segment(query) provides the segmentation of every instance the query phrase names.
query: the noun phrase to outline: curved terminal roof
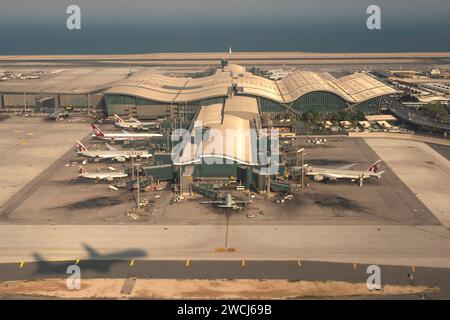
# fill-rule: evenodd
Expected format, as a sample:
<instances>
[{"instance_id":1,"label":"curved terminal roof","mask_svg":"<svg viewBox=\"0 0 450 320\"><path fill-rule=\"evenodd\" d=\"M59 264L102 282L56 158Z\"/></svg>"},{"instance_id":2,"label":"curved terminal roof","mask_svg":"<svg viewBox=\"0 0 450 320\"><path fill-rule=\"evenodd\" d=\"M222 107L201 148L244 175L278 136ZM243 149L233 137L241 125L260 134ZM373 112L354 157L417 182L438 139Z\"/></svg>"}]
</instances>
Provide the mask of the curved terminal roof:
<instances>
[{"instance_id":1,"label":"curved terminal roof","mask_svg":"<svg viewBox=\"0 0 450 320\"><path fill-rule=\"evenodd\" d=\"M398 91L391 87L364 73L357 73L337 79L310 71L295 71L284 78L276 81L257 76L245 71L244 67L237 65L230 65L210 76L199 78L170 77L158 74L136 74L124 80L116 82L111 88L107 90L105 94L116 94L137 96L150 100L167 103L180 103L230 95L234 86L239 93L259 97L263 97L281 103L289 103L308 93L316 91L322 91L334 93L350 103L359 103L375 97L397 93Z\"/></svg>"},{"instance_id":2,"label":"curved terminal roof","mask_svg":"<svg viewBox=\"0 0 450 320\"><path fill-rule=\"evenodd\" d=\"M214 163L225 163L229 160L233 162L249 165L256 165L258 161L257 158L257 137L252 122L259 114L256 98L243 96L234 96L227 99L224 104L217 103L201 107L194 122L190 131L190 139L183 140L183 149L179 160L174 163L176 165L182 165L212 161L217 161ZM245 111L240 111L235 107L239 105L245 106Z\"/></svg>"}]
</instances>

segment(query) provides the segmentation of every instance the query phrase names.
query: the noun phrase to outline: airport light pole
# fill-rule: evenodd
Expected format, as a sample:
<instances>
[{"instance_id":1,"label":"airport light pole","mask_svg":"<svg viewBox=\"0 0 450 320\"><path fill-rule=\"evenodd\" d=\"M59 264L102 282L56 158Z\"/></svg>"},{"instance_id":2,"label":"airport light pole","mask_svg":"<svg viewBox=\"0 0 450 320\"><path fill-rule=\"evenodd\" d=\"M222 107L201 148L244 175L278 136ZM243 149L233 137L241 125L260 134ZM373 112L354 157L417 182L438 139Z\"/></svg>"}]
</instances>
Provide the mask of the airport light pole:
<instances>
[{"instance_id":1,"label":"airport light pole","mask_svg":"<svg viewBox=\"0 0 450 320\"><path fill-rule=\"evenodd\" d=\"M304 186L304 159L305 149L303 148L299 149L298 148L296 155L296 164L298 168L298 155L300 152L301 156L301 187L303 190Z\"/></svg>"},{"instance_id":2,"label":"airport light pole","mask_svg":"<svg viewBox=\"0 0 450 320\"><path fill-rule=\"evenodd\" d=\"M134 184L134 157L131 157L132 165L132 180Z\"/></svg>"},{"instance_id":3,"label":"airport light pole","mask_svg":"<svg viewBox=\"0 0 450 320\"><path fill-rule=\"evenodd\" d=\"M137 180L137 210L140 211L140 173L140 167L139 169L140 163L136 163L138 164L135 164L136 168Z\"/></svg>"},{"instance_id":4,"label":"airport light pole","mask_svg":"<svg viewBox=\"0 0 450 320\"><path fill-rule=\"evenodd\" d=\"M180 163L179 170L179 175L180 173L179 180L179 185L180 183L179 190L181 196L182 194L182 166Z\"/></svg>"},{"instance_id":5,"label":"airport light pole","mask_svg":"<svg viewBox=\"0 0 450 320\"><path fill-rule=\"evenodd\" d=\"M304 186L304 180L305 170L304 157L305 153L303 151L301 154L302 158L301 159L302 166L301 175L302 173L301 178L301 187L303 190Z\"/></svg>"}]
</instances>

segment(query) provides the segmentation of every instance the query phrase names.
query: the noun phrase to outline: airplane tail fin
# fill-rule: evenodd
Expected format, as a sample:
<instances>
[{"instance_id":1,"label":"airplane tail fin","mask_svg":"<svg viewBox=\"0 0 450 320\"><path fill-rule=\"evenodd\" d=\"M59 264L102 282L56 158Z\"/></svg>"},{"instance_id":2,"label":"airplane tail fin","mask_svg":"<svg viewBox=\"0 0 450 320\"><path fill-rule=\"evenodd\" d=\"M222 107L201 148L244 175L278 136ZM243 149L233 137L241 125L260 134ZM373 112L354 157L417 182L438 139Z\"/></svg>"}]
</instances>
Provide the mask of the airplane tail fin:
<instances>
[{"instance_id":1,"label":"airplane tail fin","mask_svg":"<svg viewBox=\"0 0 450 320\"><path fill-rule=\"evenodd\" d=\"M112 151L116 151L119 149L115 148L107 143L105 144L108 150Z\"/></svg>"},{"instance_id":2,"label":"airplane tail fin","mask_svg":"<svg viewBox=\"0 0 450 320\"><path fill-rule=\"evenodd\" d=\"M76 151L79 152L87 151L87 149L80 141L76 141Z\"/></svg>"},{"instance_id":3,"label":"airplane tail fin","mask_svg":"<svg viewBox=\"0 0 450 320\"><path fill-rule=\"evenodd\" d=\"M86 173L86 170L81 166L79 166L79 173L80 175Z\"/></svg>"},{"instance_id":4,"label":"airplane tail fin","mask_svg":"<svg viewBox=\"0 0 450 320\"><path fill-rule=\"evenodd\" d=\"M94 136L100 137L104 137L104 133L94 124L91 124L93 131L93 133L96 135Z\"/></svg>"},{"instance_id":5,"label":"airplane tail fin","mask_svg":"<svg viewBox=\"0 0 450 320\"><path fill-rule=\"evenodd\" d=\"M33 253L33 257L36 262L45 262L46 260L38 253Z\"/></svg>"},{"instance_id":6,"label":"airplane tail fin","mask_svg":"<svg viewBox=\"0 0 450 320\"><path fill-rule=\"evenodd\" d=\"M375 173L379 173L378 172L380 166L381 160L378 160L370 166L367 170L367 171Z\"/></svg>"},{"instance_id":7,"label":"airplane tail fin","mask_svg":"<svg viewBox=\"0 0 450 320\"><path fill-rule=\"evenodd\" d=\"M89 254L89 258L93 258L98 257L100 256L99 252L98 252L93 248L87 244L84 243L82 244L84 248L88 253Z\"/></svg>"}]
</instances>

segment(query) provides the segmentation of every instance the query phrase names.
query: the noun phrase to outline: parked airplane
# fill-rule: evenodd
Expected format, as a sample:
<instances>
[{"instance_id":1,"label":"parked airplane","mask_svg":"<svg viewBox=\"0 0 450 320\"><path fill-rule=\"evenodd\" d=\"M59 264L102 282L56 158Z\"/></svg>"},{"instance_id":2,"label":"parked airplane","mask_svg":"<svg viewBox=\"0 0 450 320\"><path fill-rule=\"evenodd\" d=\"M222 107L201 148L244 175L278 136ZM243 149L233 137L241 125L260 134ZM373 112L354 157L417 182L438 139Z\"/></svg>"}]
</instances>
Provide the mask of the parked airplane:
<instances>
[{"instance_id":1,"label":"parked airplane","mask_svg":"<svg viewBox=\"0 0 450 320\"><path fill-rule=\"evenodd\" d=\"M318 145L324 144L325 141L326 143L326 139L319 138L315 138L313 139L307 140L308 143L312 143Z\"/></svg>"},{"instance_id":2,"label":"parked airplane","mask_svg":"<svg viewBox=\"0 0 450 320\"><path fill-rule=\"evenodd\" d=\"M96 162L103 159L107 159L120 162L124 162L132 158L149 158L153 156L148 151L138 150L120 150L111 146L108 144L106 144L108 150L88 150L81 142L77 141L76 144L76 151L79 156L85 156L83 157L93 158Z\"/></svg>"},{"instance_id":3,"label":"parked airplane","mask_svg":"<svg viewBox=\"0 0 450 320\"><path fill-rule=\"evenodd\" d=\"M152 137L161 137L162 135L163 134L151 133L131 133L124 130L123 131L122 133L105 133L100 130L95 124L92 124L93 133L92 136L102 140L115 141L137 140L141 140L148 139Z\"/></svg>"},{"instance_id":4,"label":"parked airplane","mask_svg":"<svg viewBox=\"0 0 450 320\"><path fill-rule=\"evenodd\" d=\"M381 160L377 160L376 162L371 165L368 169L364 170L359 170L349 169L356 164L352 164L337 168L326 168L314 167L305 165L305 175L309 176L313 176L315 181L321 181L325 179L336 181L339 179L351 179L352 182L358 180L361 187L363 184L363 180L371 177L375 177L381 179L382 175L384 171L379 172ZM301 170L301 167L293 167L293 170Z\"/></svg>"},{"instance_id":5,"label":"parked airplane","mask_svg":"<svg viewBox=\"0 0 450 320\"><path fill-rule=\"evenodd\" d=\"M115 122L115 126L125 129L131 129L146 130L150 128L158 128L158 123L156 122L143 122L137 119L132 117L127 120L122 119L121 117L116 114L114 114Z\"/></svg>"},{"instance_id":6,"label":"parked airplane","mask_svg":"<svg viewBox=\"0 0 450 320\"><path fill-rule=\"evenodd\" d=\"M238 206L241 205L246 205L251 203L251 201L235 201L232 197L230 193L227 193L224 200L219 200L203 202L201 203L206 204L213 204L217 206L219 208L233 209L234 210L242 209L242 206Z\"/></svg>"},{"instance_id":7,"label":"parked airplane","mask_svg":"<svg viewBox=\"0 0 450 320\"><path fill-rule=\"evenodd\" d=\"M70 115L69 114L66 110L61 109L57 109L52 113L46 116L46 119L49 120L54 120L56 121L65 119L69 118Z\"/></svg>"},{"instance_id":8,"label":"parked airplane","mask_svg":"<svg viewBox=\"0 0 450 320\"><path fill-rule=\"evenodd\" d=\"M128 174L123 171L103 171L91 172L87 172L83 167L79 166L79 177L81 177L89 179L94 179L97 181L104 180L111 181L115 179L116 178L123 178L128 176Z\"/></svg>"}]
</instances>

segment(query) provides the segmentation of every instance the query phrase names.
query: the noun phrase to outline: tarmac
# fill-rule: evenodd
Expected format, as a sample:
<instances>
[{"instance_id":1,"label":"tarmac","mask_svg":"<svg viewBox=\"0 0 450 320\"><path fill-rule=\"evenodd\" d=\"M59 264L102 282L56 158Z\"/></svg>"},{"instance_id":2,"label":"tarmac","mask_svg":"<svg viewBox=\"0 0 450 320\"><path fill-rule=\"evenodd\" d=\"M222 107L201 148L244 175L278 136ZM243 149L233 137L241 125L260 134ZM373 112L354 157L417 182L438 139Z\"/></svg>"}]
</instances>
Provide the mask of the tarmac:
<instances>
[{"instance_id":1,"label":"tarmac","mask_svg":"<svg viewBox=\"0 0 450 320\"><path fill-rule=\"evenodd\" d=\"M68 126L58 122L46 122L41 118L11 117L0 122L0 191L0 207L9 199L65 153L71 143L85 136L88 129L88 124L84 123L72 123Z\"/></svg>"},{"instance_id":2,"label":"tarmac","mask_svg":"<svg viewBox=\"0 0 450 320\"><path fill-rule=\"evenodd\" d=\"M2 222L0 226L0 263L26 264L32 261L119 260L160 260L193 261L314 261L392 265L412 267L433 267L450 268L450 230L438 222L440 207L427 207L425 196L423 205L409 189L417 186L418 179L427 179L430 188L437 183L449 183L442 180L441 156L425 144L385 139L365 142L361 139L330 140L324 145L306 144L309 152L307 160L318 165L333 166L357 161L361 167L369 166L379 156L388 164L384 179L367 182L361 189L356 183L326 184L310 181L305 209L298 215L289 216L289 210L294 213L296 205L284 208L259 199L255 205L266 207L267 215L252 219L237 215L230 217L204 209L204 216L192 216L181 223L177 222L178 217L164 214L189 211L188 201L172 206L159 205L162 219L131 222L124 217L124 209L132 203L131 197L122 199L123 203L100 205L95 201L80 209L75 205L90 199L103 197L121 199L121 194L109 191L106 184L78 183L76 168L64 166L67 160L74 156L72 149L74 140L87 136L86 124L50 123L48 127L34 119L17 119L2 122L4 144L12 148L0 159L9 164L11 172L9 178L15 181L15 176L22 177L15 193L2 207ZM370 209L369 214L358 207L336 207L336 202L327 208L330 198L320 205L315 197L333 194L359 203ZM423 175L420 170L432 165L422 161L434 161L432 175ZM15 136L33 132L27 144L17 144L24 138ZM392 161L407 162L407 171L398 171L398 164ZM410 171L420 173L413 176L416 180L411 181L402 176ZM45 157L34 165L33 153ZM20 151L24 157L17 161L13 151ZM87 245L98 253L94 256L86 249ZM26 121L27 125L21 125L14 121ZM210 214L214 223L206 223ZM14 133L12 126L22 128ZM59 128L46 134L48 128ZM375 153L367 144L374 144ZM33 170L23 174L30 166ZM5 179L3 185L10 185ZM67 206L75 208L72 212ZM91 169L99 164L92 164Z\"/></svg>"},{"instance_id":3,"label":"tarmac","mask_svg":"<svg viewBox=\"0 0 450 320\"><path fill-rule=\"evenodd\" d=\"M47 144L36 145L32 152L55 157L47 168L37 167L42 171L30 177L16 188L15 192L0 208L1 217L4 222L27 224L67 224L90 225L119 224L199 225L210 224L222 225L231 224L255 225L286 224L313 225L371 225L388 224L439 225L439 221L414 195L402 181L385 164L381 169L386 171L381 180L373 179L369 180L360 188L356 182L322 183L306 178L309 187L303 190L298 189L293 191L294 199L283 204L274 203L278 197L275 193L271 199L267 199L262 195L257 195L245 210L231 213L201 203L209 199L188 196L182 202L168 205L173 196L171 190L141 192L142 199L150 199L151 204L143 213L139 220L130 219L125 213L134 205L134 200L130 192L124 190L114 191L107 188L111 183L94 183L88 180L78 178L78 165L67 166L68 163L81 162L73 150L75 140L89 135L89 129L84 125L70 123L64 127L64 133L56 133L46 137ZM299 138L299 147L304 147L309 151L305 161L312 165L334 167L357 162L356 168L365 169L379 158L362 139L339 139L330 137L325 145L315 145L306 142L307 138ZM83 165L89 172L112 166L120 169L123 164L102 162ZM63 139L65 146L58 155L48 152L54 148L53 143L58 144L59 139ZM37 136L42 135L47 130L46 123L33 128ZM95 142L97 148L105 148L100 141L90 141L88 136L83 142L90 148ZM4 132L3 139L11 138L11 144L16 140L16 132ZM16 163L11 174L20 176L23 165ZM245 194L232 191L237 198L248 199ZM27 166L33 163L33 156L25 157ZM49 125L61 127L61 123L49 123ZM29 119L22 118L24 128ZM73 136L66 136L65 132L73 131ZM106 131L115 130L108 127Z\"/></svg>"},{"instance_id":4,"label":"tarmac","mask_svg":"<svg viewBox=\"0 0 450 320\"><path fill-rule=\"evenodd\" d=\"M440 222L445 226L450 226L450 164L448 160L425 143L411 141L380 139L366 139L369 145L388 165L412 191L417 197L422 202L429 208Z\"/></svg>"},{"instance_id":5,"label":"tarmac","mask_svg":"<svg viewBox=\"0 0 450 320\"><path fill-rule=\"evenodd\" d=\"M369 276L368 265L363 264L333 263L301 260L283 261L187 261L135 260L132 264L128 261L108 261L78 261L77 265L81 272L81 287L86 289L85 280L92 279L123 279L122 295L119 294L120 285L115 293L108 293L123 298L130 298L135 283L147 279L175 279L180 280L217 279L228 283L217 283L209 288L208 292L226 285L233 286L233 279L275 280L280 279L287 279L289 283L296 283L300 281L313 281L318 282L341 281L342 283L365 284ZM423 286L439 289L435 291L416 294L406 294L399 296L376 296L377 299L389 298L406 299L448 299L450 294L450 284L449 269L435 268L423 268L411 266L391 266L379 265L382 289L387 285L397 285L414 287ZM27 263L20 266L16 264L0 264L0 281L44 279L63 279L68 278L67 267L74 264L74 261L47 262L43 261L35 263ZM54 291L66 291L62 280L57 288L53 287ZM97 292L96 297L103 295ZM65 292L70 296L70 291Z\"/></svg>"}]
</instances>

